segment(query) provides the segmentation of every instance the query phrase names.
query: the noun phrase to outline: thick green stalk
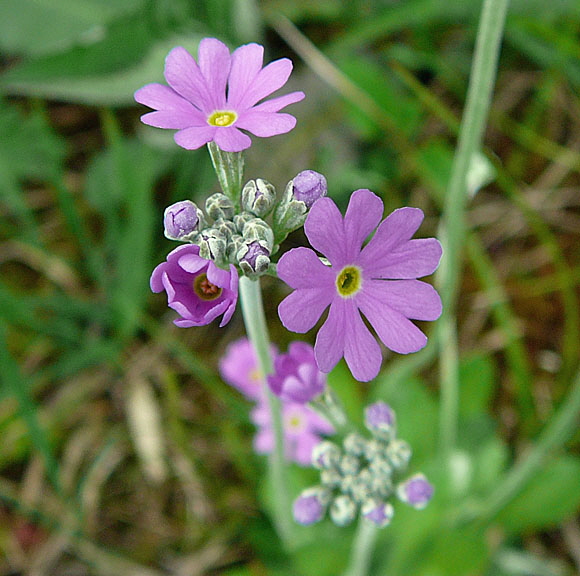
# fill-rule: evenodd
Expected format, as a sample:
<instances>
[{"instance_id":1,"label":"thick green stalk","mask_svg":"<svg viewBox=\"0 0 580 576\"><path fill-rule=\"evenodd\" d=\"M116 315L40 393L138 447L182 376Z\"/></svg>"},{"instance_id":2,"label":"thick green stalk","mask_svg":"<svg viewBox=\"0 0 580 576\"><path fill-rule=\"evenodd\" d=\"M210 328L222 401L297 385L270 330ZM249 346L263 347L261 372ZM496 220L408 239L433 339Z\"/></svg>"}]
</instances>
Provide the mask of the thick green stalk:
<instances>
[{"instance_id":1,"label":"thick green stalk","mask_svg":"<svg viewBox=\"0 0 580 576\"><path fill-rule=\"evenodd\" d=\"M223 191L234 203L235 205L239 205L244 165L244 160L241 152L225 152L218 147L213 141L207 145L214 168Z\"/></svg>"},{"instance_id":2,"label":"thick green stalk","mask_svg":"<svg viewBox=\"0 0 580 576\"><path fill-rule=\"evenodd\" d=\"M270 349L270 344L263 305L259 280L253 280L242 275L239 285L239 292L243 316L248 336L255 350L258 360L258 365L263 378L264 393L267 399L271 417L271 423L275 440L275 447L269 458L270 468L271 495L275 512L275 521L280 536L286 544L290 543L294 527L292 523L290 495L286 483L283 426L280 401L270 390L266 381L266 376L274 371Z\"/></svg>"},{"instance_id":3,"label":"thick green stalk","mask_svg":"<svg viewBox=\"0 0 580 576\"><path fill-rule=\"evenodd\" d=\"M443 302L443 314L439 321L441 370L441 400L440 439L443 458L447 459L454 449L457 436L459 393L459 360L456 323L456 307L462 267L462 252L465 242L466 228L464 214L468 192L467 179L474 156L481 148L485 126L491 101L506 13L509 0L484 0L477 38L465 108L444 207L442 243L444 256L437 278Z\"/></svg>"},{"instance_id":4,"label":"thick green stalk","mask_svg":"<svg viewBox=\"0 0 580 576\"><path fill-rule=\"evenodd\" d=\"M352 547L351 558L350 564L344 576L366 576L368 573L379 529L366 519L360 517Z\"/></svg>"}]
</instances>

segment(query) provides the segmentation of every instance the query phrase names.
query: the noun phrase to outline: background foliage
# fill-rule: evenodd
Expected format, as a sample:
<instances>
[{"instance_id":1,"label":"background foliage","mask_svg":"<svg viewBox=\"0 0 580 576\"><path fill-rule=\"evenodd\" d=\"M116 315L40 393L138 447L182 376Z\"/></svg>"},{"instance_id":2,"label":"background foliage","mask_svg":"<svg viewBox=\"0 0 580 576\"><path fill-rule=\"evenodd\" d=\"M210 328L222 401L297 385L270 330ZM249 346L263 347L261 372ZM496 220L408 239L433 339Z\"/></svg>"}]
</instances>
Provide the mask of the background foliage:
<instances>
[{"instance_id":1,"label":"background foliage","mask_svg":"<svg viewBox=\"0 0 580 576\"><path fill-rule=\"evenodd\" d=\"M303 545L291 556L282 550L265 513L262 460L252 453L248 405L216 375L217 360L228 342L244 334L239 313L227 328L175 329L162 298L149 293L149 273L173 246L163 237L160 217L166 204L185 198L202 199L217 188L206 151L178 150L169 135L139 124L132 92L145 83L163 80L163 57L176 44L194 51L201 37L216 36L234 46L254 40L266 44L269 60L288 55L296 63L292 89L304 89L308 99L292 108L299 125L290 135L255 142L247 157L247 177L264 177L280 188L301 169L313 168L327 175L331 195L343 208L351 191L366 186L383 197L388 211L406 204L422 207L427 216L420 233L436 236L463 107L481 2L457 0L4 0L0 22L1 73L0 78L0 432L0 574L191 575L337 575L344 565L352 532L325 524L304 529ZM566 575L580 570L580 463L578 434L551 446L537 474L512 499L493 500L509 467L541 444L557 410L564 409L580 355L579 285L580 281L580 7L575 0L511 0L491 116L469 206L458 323L461 350L460 435L451 470L443 470L438 458L439 407L435 345L410 358L390 357L381 376L372 385L355 383L341 364L329 378L356 422L365 403L380 398L394 405L402 434L414 447L413 465L426 471L437 486L437 497L423 513L398 508L393 525L381 532L373 575ZM272 280L264 285L273 339L282 349L291 337L281 327L274 311L285 290ZM296 493L312 480L310 470L295 469Z\"/></svg>"}]
</instances>

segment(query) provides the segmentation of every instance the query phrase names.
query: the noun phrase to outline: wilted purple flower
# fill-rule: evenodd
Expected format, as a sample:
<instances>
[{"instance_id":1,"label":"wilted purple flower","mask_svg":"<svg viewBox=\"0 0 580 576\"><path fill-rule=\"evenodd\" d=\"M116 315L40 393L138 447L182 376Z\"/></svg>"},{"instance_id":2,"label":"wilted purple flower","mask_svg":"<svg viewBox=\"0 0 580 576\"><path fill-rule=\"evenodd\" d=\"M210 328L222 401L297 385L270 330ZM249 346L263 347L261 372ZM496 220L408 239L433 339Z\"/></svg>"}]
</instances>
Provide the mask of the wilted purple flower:
<instances>
[{"instance_id":1,"label":"wilted purple flower","mask_svg":"<svg viewBox=\"0 0 580 576\"><path fill-rule=\"evenodd\" d=\"M416 474L408 479L397 487L397 495L402 501L407 503L417 509L421 509L425 508L432 497L434 489L423 474Z\"/></svg>"},{"instance_id":2,"label":"wilted purple flower","mask_svg":"<svg viewBox=\"0 0 580 576\"><path fill-rule=\"evenodd\" d=\"M231 264L229 270L218 268L213 262L199 257L199 245L185 244L172 251L167 257L167 261L160 264L154 269L150 281L152 292L167 292L169 306L179 313L181 317L173 322L180 327L202 326L208 324L223 314L220 326L227 324L234 312L238 295L238 276L235 267Z\"/></svg>"},{"instance_id":3,"label":"wilted purple flower","mask_svg":"<svg viewBox=\"0 0 580 576\"><path fill-rule=\"evenodd\" d=\"M309 525L317 522L321 520L326 510L326 506L323 502L320 494L320 490L313 488L302 492L298 498L294 501L293 508L293 515L296 522L302 525Z\"/></svg>"},{"instance_id":4,"label":"wilted purple flower","mask_svg":"<svg viewBox=\"0 0 580 576\"><path fill-rule=\"evenodd\" d=\"M172 204L166 208L164 214L164 231L167 238L174 240L179 240L184 238L196 230L199 219L197 206L191 201L185 200Z\"/></svg>"},{"instance_id":5,"label":"wilted purple flower","mask_svg":"<svg viewBox=\"0 0 580 576\"><path fill-rule=\"evenodd\" d=\"M325 177L321 174L312 170L306 170L299 173L293 180L293 194L295 199L304 202L308 208L311 208L315 201L327 195L327 182Z\"/></svg>"},{"instance_id":6,"label":"wilted purple flower","mask_svg":"<svg viewBox=\"0 0 580 576\"><path fill-rule=\"evenodd\" d=\"M262 375L259 368L257 358L253 347L250 341L244 337L233 342L228 345L225 353L219 361L219 367L220 373L224 381L238 389L249 399L260 401L264 398L264 390L262 384ZM277 351L273 345L271 351L272 358L276 357Z\"/></svg>"},{"instance_id":7,"label":"wilted purple flower","mask_svg":"<svg viewBox=\"0 0 580 576\"><path fill-rule=\"evenodd\" d=\"M274 374L268 376L268 382L272 391L278 396L284 400L305 404L323 392L326 385L326 375L319 370L314 357L314 349L307 343L296 341L291 343L286 354L281 354L275 359Z\"/></svg>"},{"instance_id":8,"label":"wilted purple flower","mask_svg":"<svg viewBox=\"0 0 580 576\"><path fill-rule=\"evenodd\" d=\"M176 47L168 54L165 64L165 77L169 86L156 83L146 85L135 93L136 101L156 110L142 116L142 121L146 124L160 128L178 130L174 137L177 144L187 149L196 149L213 140L220 149L229 152L238 152L251 146L251 138L239 130L245 130L259 137L268 137L288 132L294 128L296 120L293 116L278 112L283 108L304 98L303 92L296 92L258 103L286 84L292 69L292 62L285 58L274 61L263 68L263 47L253 43L239 47L231 55L226 45L214 38L207 38L200 41L197 62L183 47Z\"/></svg>"},{"instance_id":9,"label":"wilted purple flower","mask_svg":"<svg viewBox=\"0 0 580 576\"><path fill-rule=\"evenodd\" d=\"M286 402L282 406L282 421L285 442L286 458L305 466L311 465L313 448L321 441L321 434L332 434L334 430L331 424L325 419L306 405ZM259 453L269 453L273 450L275 441L269 408L266 402L261 402L254 409L251 414L252 421L260 428L254 440L255 450Z\"/></svg>"},{"instance_id":10,"label":"wilted purple flower","mask_svg":"<svg viewBox=\"0 0 580 576\"><path fill-rule=\"evenodd\" d=\"M330 307L327 319L318 333L315 344L315 357L321 371L328 372L344 357L354 377L361 381L371 380L378 374L382 361L381 348L361 318L361 313L366 317L385 346L396 352L404 354L414 352L425 346L427 338L410 320L435 320L441 315L441 301L433 286L416 279L434 272L440 260L442 246L435 238L411 239L423 219L422 210L415 208L402 208L395 211L380 224L371 240L362 248L363 243L380 222L384 206L379 197L364 188L352 194L344 220L331 198L322 198L312 206L305 223L305 232L312 246L328 259L330 266L325 265L313 250L304 247L293 249L282 256L277 266L278 276L295 290L279 305L279 315L285 327L294 332L305 333L314 326L326 308Z\"/></svg>"}]
</instances>

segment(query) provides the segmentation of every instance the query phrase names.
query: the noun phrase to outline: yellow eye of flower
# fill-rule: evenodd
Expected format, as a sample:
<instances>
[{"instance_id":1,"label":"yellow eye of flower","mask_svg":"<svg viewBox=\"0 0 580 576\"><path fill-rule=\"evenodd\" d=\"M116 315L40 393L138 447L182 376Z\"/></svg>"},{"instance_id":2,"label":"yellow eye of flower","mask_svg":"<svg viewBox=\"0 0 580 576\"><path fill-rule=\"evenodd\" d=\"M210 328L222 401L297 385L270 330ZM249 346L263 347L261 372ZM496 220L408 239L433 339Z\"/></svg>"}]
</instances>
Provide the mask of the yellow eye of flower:
<instances>
[{"instance_id":1,"label":"yellow eye of flower","mask_svg":"<svg viewBox=\"0 0 580 576\"><path fill-rule=\"evenodd\" d=\"M235 123L237 119L237 115L234 111L222 110L216 110L208 117L207 121L209 125L219 127L225 127L230 126Z\"/></svg>"}]
</instances>

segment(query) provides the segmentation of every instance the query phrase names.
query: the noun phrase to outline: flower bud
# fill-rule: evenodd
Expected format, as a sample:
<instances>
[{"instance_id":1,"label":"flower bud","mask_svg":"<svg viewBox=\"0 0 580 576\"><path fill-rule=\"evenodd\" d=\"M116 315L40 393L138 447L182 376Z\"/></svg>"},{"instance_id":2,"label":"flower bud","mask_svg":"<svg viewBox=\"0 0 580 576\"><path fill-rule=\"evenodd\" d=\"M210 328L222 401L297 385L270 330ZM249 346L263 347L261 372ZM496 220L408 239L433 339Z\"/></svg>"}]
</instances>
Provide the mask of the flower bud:
<instances>
[{"instance_id":1,"label":"flower bud","mask_svg":"<svg viewBox=\"0 0 580 576\"><path fill-rule=\"evenodd\" d=\"M296 522L303 525L307 525L315 523L321 520L326 510L329 499L329 494L323 487L315 487L304 490L294 502L293 509L294 518Z\"/></svg>"},{"instance_id":2,"label":"flower bud","mask_svg":"<svg viewBox=\"0 0 580 576\"><path fill-rule=\"evenodd\" d=\"M250 243L256 241L263 247L267 249L270 255L274 245L274 236L271 228L266 222L259 218L253 218L245 223L243 227L242 235L247 242Z\"/></svg>"},{"instance_id":3,"label":"flower bud","mask_svg":"<svg viewBox=\"0 0 580 576\"><path fill-rule=\"evenodd\" d=\"M192 202L188 200L184 200L173 204L167 207L164 212L164 233L167 238L173 240L187 240L191 235L195 234L199 221L199 214L197 206Z\"/></svg>"},{"instance_id":4,"label":"flower bud","mask_svg":"<svg viewBox=\"0 0 580 576\"><path fill-rule=\"evenodd\" d=\"M213 223L212 229L216 231L220 235L228 242L236 232L236 227L232 221L220 218Z\"/></svg>"},{"instance_id":5,"label":"flower bud","mask_svg":"<svg viewBox=\"0 0 580 576\"><path fill-rule=\"evenodd\" d=\"M256 277L265 273L268 269L270 262L269 251L258 243L258 241L253 241L249 243L245 242L237 253L237 258L239 266L246 276L251 277Z\"/></svg>"},{"instance_id":6,"label":"flower bud","mask_svg":"<svg viewBox=\"0 0 580 576\"><path fill-rule=\"evenodd\" d=\"M407 503L417 509L424 509L432 497L433 493L433 487L427 480L423 474L416 474L397 486L397 495L400 500Z\"/></svg>"},{"instance_id":7,"label":"flower bud","mask_svg":"<svg viewBox=\"0 0 580 576\"><path fill-rule=\"evenodd\" d=\"M347 454L351 454L355 456L361 456L365 454L365 452L367 441L362 435L356 432L352 432L347 435L342 443Z\"/></svg>"},{"instance_id":8,"label":"flower bud","mask_svg":"<svg viewBox=\"0 0 580 576\"><path fill-rule=\"evenodd\" d=\"M357 510L355 502L349 497L345 495L340 495L335 498L330 507L329 514L332 521L339 526L345 526L351 523L355 518Z\"/></svg>"},{"instance_id":9,"label":"flower bud","mask_svg":"<svg viewBox=\"0 0 580 576\"><path fill-rule=\"evenodd\" d=\"M241 235L243 231L245 224L251 220L252 220L256 217L249 212L245 211L243 213L237 214L233 217L233 221L237 231Z\"/></svg>"},{"instance_id":10,"label":"flower bud","mask_svg":"<svg viewBox=\"0 0 580 576\"><path fill-rule=\"evenodd\" d=\"M199 255L202 259L212 260L218 263L226 262L227 252L227 245L226 240L222 234L217 230L213 228L209 228L202 231L199 235L196 241L200 248Z\"/></svg>"},{"instance_id":11,"label":"flower bud","mask_svg":"<svg viewBox=\"0 0 580 576\"><path fill-rule=\"evenodd\" d=\"M299 173L292 181L293 187L293 195L295 199L304 203L309 210L314 202L327 194L327 182L325 177L321 174L312 170L306 170Z\"/></svg>"},{"instance_id":12,"label":"flower bud","mask_svg":"<svg viewBox=\"0 0 580 576\"><path fill-rule=\"evenodd\" d=\"M358 473L360 467L359 460L356 456L348 454L344 454L340 460L339 465L339 470L345 475L353 475Z\"/></svg>"},{"instance_id":13,"label":"flower bud","mask_svg":"<svg viewBox=\"0 0 580 576\"><path fill-rule=\"evenodd\" d=\"M394 515L394 511L393 507L390 503L386 503L374 498L370 498L364 502L361 507L361 512L364 518L381 528L384 527L390 523Z\"/></svg>"},{"instance_id":14,"label":"flower bud","mask_svg":"<svg viewBox=\"0 0 580 576\"><path fill-rule=\"evenodd\" d=\"M205 205L206 212L213 220L217 220L221 218L227 220L231 220L233 217L235 212L235 208L232 200L222 193L215 193L207 198Z\"/></svg>"},{"instance_id":15,"label":"flower bud","mask_svg":"<svg viewBox=\"0 0 580 576\"><path fill-rule=\"evenodd\" d=\"M387 448L387 457L395 469L402 470L406 468L411 458L412 452L411 448L408 443L402 440L394 439L396 440L391 441Z\"/></svg>"},{"instance_id":16,"label":"flower bud","mask_svg":"<svg viewBox=\"0 0 580 576\"><path fill-rule=\"evenodd\" d=\"M259 178L257 179L248 181L242 190L241 197L241 203L242 209L250 212L259 217L265 217L272 209L276 200L276 191L273 185L265 180Z\"/></svg>"},{"instance_id":17,"label":"flower bud","mask_svg":"<svg viewBox=\"0 0 580 576\"><path fill-rule=\"evenodd\" d=\"M395 413L389 405L381 401L378 401L368 406L365 411L365 425L370 432L383 439L388 440L394 437L396 422Z\"/></svg>"},{"instance_id":18,"label":"flower bud","mask_svg":"<svg viewBox=\"0 0 580 576\"><path fill-rule=\"evenodd\" d=\"M341 455L341 451L339 447L331 441L326 440L319 443L313 448L312 455L312 465L319 469L327 469L337 467L340 461Z\"/></svg>"}]
</instances>

